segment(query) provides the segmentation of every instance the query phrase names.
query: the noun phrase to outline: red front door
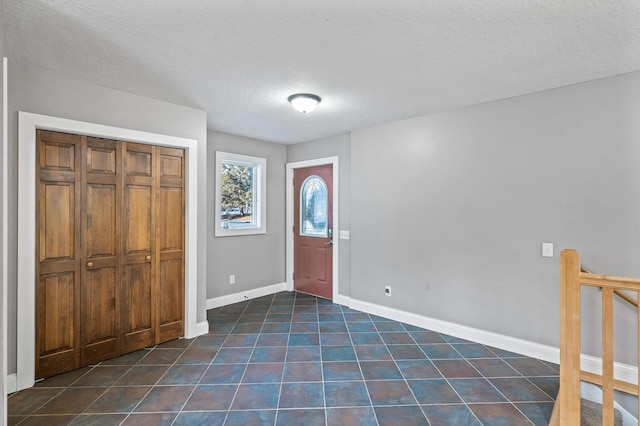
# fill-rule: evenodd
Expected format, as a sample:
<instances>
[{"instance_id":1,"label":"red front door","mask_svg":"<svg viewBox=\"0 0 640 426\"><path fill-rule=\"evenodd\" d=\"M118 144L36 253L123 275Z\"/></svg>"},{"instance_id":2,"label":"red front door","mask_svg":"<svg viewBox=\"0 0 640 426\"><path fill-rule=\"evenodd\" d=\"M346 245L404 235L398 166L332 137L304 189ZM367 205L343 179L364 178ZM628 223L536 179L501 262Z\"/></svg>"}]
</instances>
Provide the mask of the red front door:
<instances>
[{"instance_id":1,"label":"red front door","mask_svg":"<svg viewBox=\"0 0 640 426\"><path fill-rule=\"evenodd\" d=\"M294 286L295 290L330 299L332 298L333 216L333 190L332 186L333 165L324 165L298 169L294 170L294 189L295 193L294 206Z\"/></svg>"}]
</instances>

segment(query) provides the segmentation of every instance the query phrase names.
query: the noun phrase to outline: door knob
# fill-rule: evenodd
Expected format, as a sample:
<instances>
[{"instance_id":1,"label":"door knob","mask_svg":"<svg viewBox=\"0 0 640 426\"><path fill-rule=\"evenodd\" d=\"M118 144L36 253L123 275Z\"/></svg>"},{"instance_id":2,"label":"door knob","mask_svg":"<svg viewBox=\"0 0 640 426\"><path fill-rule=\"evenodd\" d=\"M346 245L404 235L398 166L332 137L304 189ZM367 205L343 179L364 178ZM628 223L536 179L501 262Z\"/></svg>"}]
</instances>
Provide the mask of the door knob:
<instances>
[{"instance_id":1,"label":"door knob","mask_svg":"<svg viewBox=\"0 0 640 426\"><path fill-rule=\"evenodd\" d=\"M90 261L85 265L90 268L91 267L93 267L93 262Z\"/></svg>"},{"instance_id":2,"label":"door knob","mask_svg":"<svg viewBox=\"0 0 640 426\"><path fill-rule=\"evenodd\" d=\"M329 245L332 246L333 244L333 240L329 240L328 242L325 242L325 245Z\"/></svg>"},{"instance_id":3,"label":"door knob","mask_svg":"<svg viewBox=\"0 0 640 426\"><path fill-rule=\"evenodd\" d=\"M145 260L150 261L151 260L151 256L149 255L148 254L145 258Z\"/></svg>"}]
</instances>

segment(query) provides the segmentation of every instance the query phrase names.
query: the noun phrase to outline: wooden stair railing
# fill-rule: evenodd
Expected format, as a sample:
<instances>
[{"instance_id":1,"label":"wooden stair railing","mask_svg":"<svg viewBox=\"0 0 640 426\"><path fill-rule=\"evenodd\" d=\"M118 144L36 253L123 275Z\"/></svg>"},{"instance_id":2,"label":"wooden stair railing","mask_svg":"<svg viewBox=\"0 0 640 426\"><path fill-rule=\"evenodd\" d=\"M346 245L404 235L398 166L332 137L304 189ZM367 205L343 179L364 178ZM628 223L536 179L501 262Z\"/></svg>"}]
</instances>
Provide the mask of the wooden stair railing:
<instances>
[{"instance_id":1,"label":"wooden stair railing","mask_svg":"<svg viewBox=\"0 0 640 426\"><path fill-rule=\"evenodd\" d=\"M637 292L640 301L640 279L596 274L581 269L579 255L575 250L563 250L560 257L560 316L561 320L560 339L560 387L556 404L551 417L551 425L580 426L580 381L585 380L602 386L603 396L602 425L607 426L614 424L614 389L638 395L640 388L640 379L637 385L615 380L614 376L613 335L613 308L614 294L622 294L637 306L637 302L620 291L624 290ZM600 287L602 291L602 376L581 371L580 362L580 293L581 285ZM639 349L638 356L640 362L640 312L638 318Z\"/></svg>"},{"instance_id":2,"label":"wooden stair railing","mask_svg":"<svg viewBox=\"0 0 640 426\"><path fill-rule=\"evenodd\" d=\"M634 299L625 293L617 289L614 289L614 294L636 308L638 308L638 300ZM580 272L585 273L592 274L594 273L586 268L586 267L582 266Z\"/></svg>"}]
</instances>

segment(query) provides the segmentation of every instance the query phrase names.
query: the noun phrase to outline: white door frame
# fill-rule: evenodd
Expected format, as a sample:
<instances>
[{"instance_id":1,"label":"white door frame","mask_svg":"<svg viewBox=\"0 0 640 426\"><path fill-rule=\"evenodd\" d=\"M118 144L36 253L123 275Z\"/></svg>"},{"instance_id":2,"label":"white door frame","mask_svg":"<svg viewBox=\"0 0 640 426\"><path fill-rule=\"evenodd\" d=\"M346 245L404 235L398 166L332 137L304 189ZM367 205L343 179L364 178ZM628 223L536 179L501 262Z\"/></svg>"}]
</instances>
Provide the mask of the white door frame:
<instances>
[{"instance_id":1,"label":"white door frame","mask_svg":"<svg viewBox=\"0 0 640 426\"><path fill-rule=\"evenodd\" d=\"M200 334L197 325L197 240L198 236L197 215L197 141L195 140L85 122L30 113L19 111L18 124L18 217L17 322L17 391L33 386L35 377L35 294L36 208L36 129L41 129L150 144L184 148L186 157L185 256L185 338L191 338Z\"/></svg>"},{"instance_id":2,"label":"white door frame","mask_svg":"<svg viewBox=\"0 0 640 426\"><path fill-rule=\"evenodd\" d=\"M1 228L2 242L2 274L0 277L0 283L2 299L0 306L0 318L2 322L1 329L2 336L1 340L1 375L0 379L3 380L2 394L3 402L2 400L3 413L7 413L8 376L7 350L8 318L7 309L8 287L8 175L8 95L7 91L8 85L8 78L7 74L8 66L6 56L2 58L3 75L3 97L2 101L3 105L3 113L1 118L3 122L1 138L2 151L1 155L2 159L2 198L1 202L2 216ZM5 421L6 419L0 419L0 422Z\"/></svg>"},{"instance_id":3,"label":"white door frame","mask_svg":"<svg viewBox=\"0 0 640 426\"><path fill-rule=\"evenodd\" d=\"M294 205L295 196L293 182L295 169L331 164L333 167L333 209L332 213L333 219L333 241L332 274L332 298L335 303L339 303L339 223L339 157L335 156L289 163L286 164L286 280L286 290L290 291L294 291L294 282L293 278L294 268Z\"/></svg>"}]
</instances>

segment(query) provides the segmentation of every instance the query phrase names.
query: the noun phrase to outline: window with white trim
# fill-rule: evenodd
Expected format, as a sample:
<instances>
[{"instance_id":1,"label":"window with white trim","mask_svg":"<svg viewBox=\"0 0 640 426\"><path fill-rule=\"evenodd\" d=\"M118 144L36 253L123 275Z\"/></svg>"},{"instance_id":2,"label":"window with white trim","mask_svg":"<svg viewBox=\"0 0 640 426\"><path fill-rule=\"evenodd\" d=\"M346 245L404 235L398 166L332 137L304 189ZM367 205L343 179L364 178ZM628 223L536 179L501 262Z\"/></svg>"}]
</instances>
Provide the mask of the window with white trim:
<instances>
[{"instance_id":1,"label":"window with white trim","mask_svg":"<svg viewBox=\"0 0 640 426\"><path fill-rule=\"evenodd\" d=\"M215 237L258 234L266 233L266 158L248 156L216 151L216 182Z\"/></svg>"}]
</instances>

